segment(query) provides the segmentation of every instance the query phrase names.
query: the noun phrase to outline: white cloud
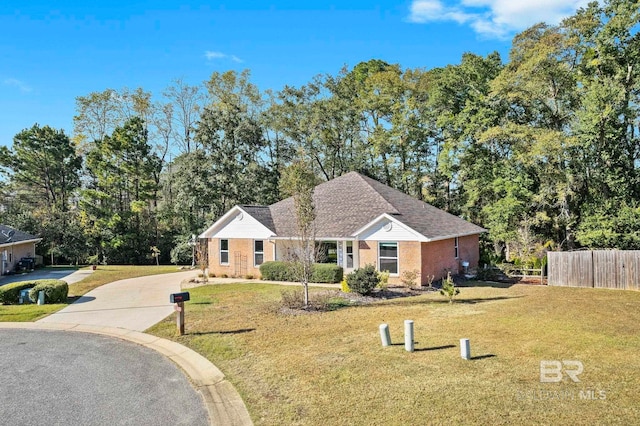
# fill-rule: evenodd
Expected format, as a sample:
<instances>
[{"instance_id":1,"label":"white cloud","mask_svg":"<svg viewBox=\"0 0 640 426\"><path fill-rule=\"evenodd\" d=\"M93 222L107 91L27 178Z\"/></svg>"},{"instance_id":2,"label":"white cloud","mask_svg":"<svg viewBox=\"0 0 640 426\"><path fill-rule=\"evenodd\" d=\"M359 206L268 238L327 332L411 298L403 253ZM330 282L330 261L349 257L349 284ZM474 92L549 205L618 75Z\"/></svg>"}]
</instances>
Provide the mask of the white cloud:
<instances>
[{"instance_id":1,"label":"white cloud","mask_svg":"<svg viewBox=\"0 0 640 426\"><path fill-rule=\"evenodd\" d=\"M15 87L19 89L22 93L27 93L32 91L32 88L25 83L17 79L13 78L7 78L3 80L3 84L9 86Z\"/></svg>"},{"instance_id":2,"label":"white cloud","mask_svg":"<svg viewBox=\"0 0 640 426\"><path fill-rule=\"evenodd\" d=\"M424 23L438 21L451 21L461 24L469 25L475 32L484 37L495 38L504 38L539 22L546 22L550 24L557 24L564 18L573 14L578 8L586 6L590 0L456 0L445 3L440 0L413 0L410 7L409 21L417 23Z\"/></svg>"},{"instance_id":3,"label":"white cloud","mask_svg":"<svg viewBox=\"0 0 640 426\"><path fill-rule=\"evenodd\" d=\"M244 62L240 58L234 55L225 54L225 53L214 51L206 51L204 57L209 60L224 59L228 59L234 62L240 63Z\"/></svg>"}]
</instances>

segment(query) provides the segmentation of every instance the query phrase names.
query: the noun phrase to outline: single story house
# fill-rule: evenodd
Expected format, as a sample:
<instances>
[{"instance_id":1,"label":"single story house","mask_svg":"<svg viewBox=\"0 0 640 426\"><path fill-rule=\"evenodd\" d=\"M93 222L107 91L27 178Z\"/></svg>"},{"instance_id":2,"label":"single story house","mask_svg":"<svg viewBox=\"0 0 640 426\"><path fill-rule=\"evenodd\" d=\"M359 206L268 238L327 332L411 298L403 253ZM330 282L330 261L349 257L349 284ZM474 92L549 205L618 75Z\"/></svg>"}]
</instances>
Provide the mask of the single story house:
<instances>
[{"instance_id":1,"label":"single story house","mask_svg":"<svg viewBox=\"0 0 640 426\"><path fill-rule=\"evenodd\" d=\"M315 210L315 238L321 245L325 255L321 261L336 263L344 268L345 274L368 264L374 264L378 271L390 271L389 284L398 284L403 271L416 271L422 285L428 284L430 276L440 280L449 271L453 274L462 272L465 267L476 268L479 260L479 235L486 230L354 171L316 186L313 195ZM260 276L259 266L266 261L287 260L289 247L298 239L293 197L268 206L237 205L230 210L199 236L207 242L209 272L217 275L238 276Z\"/></svg>"},{"instance_id":2,"label":"single story house","mask_svg":"<svg viewBox=\"0 0 640 426\"><path fill-rule=\"evenodd\" d=\"M15 270L16 264L23 258L35 258L35 245L43 239L5 225L0 225L0 255L1 253L0 270L2 276Z\"/></svg>"}]
</instances>

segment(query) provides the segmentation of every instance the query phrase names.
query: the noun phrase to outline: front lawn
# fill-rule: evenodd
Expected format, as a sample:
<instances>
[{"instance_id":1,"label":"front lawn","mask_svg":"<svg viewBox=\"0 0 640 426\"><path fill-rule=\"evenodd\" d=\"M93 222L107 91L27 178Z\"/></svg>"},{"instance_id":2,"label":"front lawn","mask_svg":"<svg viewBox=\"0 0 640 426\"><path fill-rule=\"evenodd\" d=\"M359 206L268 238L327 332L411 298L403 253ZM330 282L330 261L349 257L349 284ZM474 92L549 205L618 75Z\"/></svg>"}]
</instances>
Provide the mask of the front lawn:
<instances>
[{"instance_id":1,"label":"front lawn","mask_svg":"<svg viewBox=\"0 0 640 426\"><path fill-rule=\"evenodd\" d=\"M22 305L0 305L0 322L28 322L35 321L58 311L68 305L65 304L51 304L47 305L27 304Z\"/></svg>"},{"instance_id":2,"label":"front lawn","mask_svg":"<svg viewBox=\"0 0 640 426\"><path fill-rule=\"evenodd\" d=\"M637 403L640 383L640 292L515 285L508 288L479 287L463 288L457 302L448 305L442 296L435 293L360 306L351 306L328 312L285 316L273 308L284 287L264 284L228 284L191 289L191 301L186 304L186 336L177 337L173 315L151 329L151 333L178 341L204 355L222 370L241 393L256 424L368 425L373 424L413 425L432 424L632 424L640 422L640 409ZM585 367L576 384L566 375L561 383L540 383L540 362L546 360L577 360ZM416 352L408 353L403 348L403 320L415 320ZM378 326L382 323L389 323L393 346L381 348ZM463 361L459 355L459 338L470 338L473 361Z\"/></svg>"}]
</instances>

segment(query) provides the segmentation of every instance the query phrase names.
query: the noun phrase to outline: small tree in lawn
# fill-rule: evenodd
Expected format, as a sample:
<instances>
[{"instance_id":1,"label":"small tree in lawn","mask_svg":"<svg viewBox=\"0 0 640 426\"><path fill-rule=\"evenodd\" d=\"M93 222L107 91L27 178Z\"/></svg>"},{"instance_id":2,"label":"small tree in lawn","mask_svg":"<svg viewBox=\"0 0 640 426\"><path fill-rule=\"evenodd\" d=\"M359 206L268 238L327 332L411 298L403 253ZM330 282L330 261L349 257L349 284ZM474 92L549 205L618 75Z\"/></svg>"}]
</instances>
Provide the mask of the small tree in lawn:
<instances>
[{"instance_id":1,"label":"small tree in lawn","mask_svg":"<svg viewBox=\"0 0 640 426\"><path fill-rule=\"evenodd\" d=\"M208 277L206 272L208 259L207 254L206 243L202 243L202 241L196 241L195 250L195 262L198 267L202 272L203 283L208 281Z\"/></svg>"},{"instance_id":2,"label":"small tree in lawn","mask_svg":"<svg viewBox=\"0 0 640 426\"><path fill-rule=\"evenodd\" d=\"M159 266L159 257L161 253L157 246L152 246L151 249L151 255L156 261L156 265Z\"/></svg>"},{"instance_id":3,"label":"small tree in lawn","mask_svg":"<svg viewBox=\"0 0 640 426\"><path fill-rule=\"evenodd\" d=\"M282 193L293 197L297 229L297 239L293 243L293 252L291 256L292 268L297 280L304 286L304 308L308 308L309 300L308 284L311 278L313 265L316 260L317 254L315 240L315 208L313 200L313 195L316 179L310 167L304 162L299 160L292 164L283 171L280 187Z\"/></svg>"},{"instance_id":4,"label":"small tree in lawn","mask_svg":"<svg viewBox=\"0 0 640 426\"><path fill-rule=\"evenodd\" d=\"M460 293L460 290L456 287L454 282L451 276L449 271L447 277L442 279L442 287L439 293L449 298L449 303L453 302L454 297Z\"/></svg>"}]
</instances>

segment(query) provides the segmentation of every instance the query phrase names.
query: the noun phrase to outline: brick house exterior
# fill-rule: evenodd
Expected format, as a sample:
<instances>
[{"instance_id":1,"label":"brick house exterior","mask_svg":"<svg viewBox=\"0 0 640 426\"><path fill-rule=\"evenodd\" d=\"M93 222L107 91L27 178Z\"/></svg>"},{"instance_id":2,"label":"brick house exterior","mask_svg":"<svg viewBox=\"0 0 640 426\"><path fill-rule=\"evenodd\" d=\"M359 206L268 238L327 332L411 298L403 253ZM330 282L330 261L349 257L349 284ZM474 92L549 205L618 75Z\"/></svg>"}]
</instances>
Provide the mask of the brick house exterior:
<instances>
[{"instance_id":1,"label":"brick house exterior","mask_svg":"<svg viewBox=\"0 0 640 426\"><path fill-rule=\"evenodd\" d=\"M367 264L374 264L379 271L390 271L389 284L398 284L403 271L416 271L422 284L428 284L431 278L440 279L449 271L454 274L462 272L464 267L476 268L479 260L479 236L484 229L360 174L352 172L317 186L313 195L316 212L315 228L317 241L321 244L325 262L337 263L348 273ZM296 240L296 220L292 197L268 206L235 206L199 236L207 241L209 273L231 277L260 276L259 265L265 261L286 260Z\"/></svg>"}]
</instances>

